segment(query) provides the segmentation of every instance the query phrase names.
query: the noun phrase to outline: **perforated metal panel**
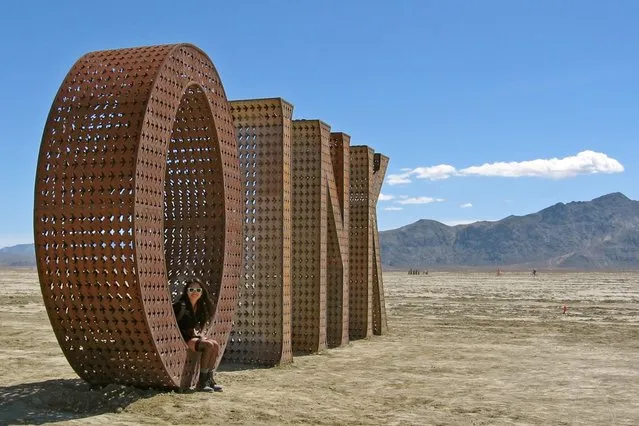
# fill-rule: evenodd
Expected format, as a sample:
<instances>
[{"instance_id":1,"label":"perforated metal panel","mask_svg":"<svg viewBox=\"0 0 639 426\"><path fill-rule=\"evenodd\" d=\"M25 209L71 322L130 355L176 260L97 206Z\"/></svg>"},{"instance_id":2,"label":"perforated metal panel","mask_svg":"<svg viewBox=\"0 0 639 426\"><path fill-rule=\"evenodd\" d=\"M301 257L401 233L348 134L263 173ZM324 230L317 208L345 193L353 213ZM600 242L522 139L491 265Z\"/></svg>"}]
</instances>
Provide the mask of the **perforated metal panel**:
<instances>
[{"instance_id":1,"label":"perforated metal panel","mask_svg":"<svg viewBox=\"0 0 639 426\"><path fill-rule=\"evenodd\" d=\"M373 239L373 266L373 272L372 289L373 293L372 320L373 333L376 335L386 334L388 328L387 324L382 273L379 237L377 221L377 212L376 207L387 168L389 159L382 154L374 153L373 171L373 175L370 200L370 229Z\"/></svg>"},{"instance_id":2,"label":"perforated metal panel","mask_svg":"<svg viewBox=\"0 0 639 426\"><path fill-rule=\"evenodd\" d=\"M187 276L202 277L218 304L213 322L204 334L221 342L223 352L233 319L240 265L241 236L240 185L234 126L222 84L210 59L195 46L183 44L92 52L79 59L66 76L53 103L43 135L36 178L34 224L39 276L44 300L53 329L67 359L78 375L93 384L118 383L158 387L189 386L197 359L190 354L178 330L170 302Z\"/></svg>"},{"instance_id":3,"label":"perforated metal panel","mask_svg":"<svg viewBox=\"0 0 639 426\"><path fill-rule=\"evenodd\" d=\"M326 348L326 284L327 228L326 224L327 212L327 195L324 189L326 156L331 154L329 148L330 134L330 127L319 120L293 120L292 170L292 272L291 276L292 294L292 344L294 353L311 353Z\"/></svg>"},{"instance_id":4,"label":"perforated metal panel","mask_svg":"<svg viewBox=\"0 0 639 426\"><path fill-rule=\"evenodd\" d=\"M34 225L39 274L45 304L54 330L67 359L79 375L93 384L118 383L159 387L185 387L193 383L197 357L187 349L179 333L171 307L189 276L203 279L217 303L214 321L204 334L219 341L223 352L234 324L226 360L271 365L291 361L292 351L308 353L343 344L349 340L387 332L375 207L389 159L364 146L351 148L349 135L330 132L330 127L318 120L291 120L292 106L279 98L233 102L233 116L211 59L194 46L185 44L94 52L79 59L65 79L55 99L43 135L36 179Z\"/></svg>"},{"instance_id":5,"label":"perforated metal panel","mask_svg":"<svg viewBox=\"0 0 639 426\"><path fill-rule=\"evenodd\" d=\"M385 333L387 329L378 236L376 206L389 159L381 154L375 154L373 149L367 146L352 146L350 150L351 156L350 203L350 278L349 299L350 303L349 334L352 340L370 337L373 333L378 334Z\"/></svg>"},{"instance_id":6,"label":"perforated metal panel","mask_svg":"<svg viewBox=\"0 0 639 426\"><path fill-rule=\"evenodd\" d=\"M292 361L291 342L291 286L290 282L291 248L291 121L293 106L281 99L260 99L230 102L237 131L240 166L243 183L243 213L244 217L243 262L236 313L225 361L271 365Z\"/></svg>"},{"instance_id":7,"label":"perforated metal panel","mask_svg":"<svg viewBox=\"0 0 639 426\"><path fill-rule=\"evenodd\" d=\"M326 170L326 177L324 185L328 197L327 228L327 343L330 348L340 346L348 342L349 288L348 284L349 270L349 237L348 233L350 204L349 200L350 186L349 182L350 172L350 136L343 133L330 133L330 155L322 154L325 159L323 166Z\"/></svg>"},{"instance_id":8,"label":"perforated metal panel","mask_svg":"<svg viewBox=\"0 0 639 426\"><path fill-rule=\"evenodd\" d=\"M372 149L366 146L350 146L350 211L349 246L350 262L349 291L349 335L351 340L365 338L372 335L372 259L373 237L371 231L370 214L372 177L374 153Z\"/></svg>"}]
</instances>

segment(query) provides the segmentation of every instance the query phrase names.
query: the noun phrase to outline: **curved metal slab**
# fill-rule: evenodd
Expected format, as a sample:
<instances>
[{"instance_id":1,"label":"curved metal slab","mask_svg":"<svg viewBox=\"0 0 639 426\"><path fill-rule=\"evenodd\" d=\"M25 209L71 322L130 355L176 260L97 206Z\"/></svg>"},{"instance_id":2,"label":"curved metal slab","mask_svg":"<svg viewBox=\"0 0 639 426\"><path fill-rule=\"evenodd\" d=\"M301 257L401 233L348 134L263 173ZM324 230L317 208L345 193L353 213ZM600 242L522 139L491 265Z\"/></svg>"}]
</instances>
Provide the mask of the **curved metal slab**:
<instances>
[{"instance_id":1,"label":"curved metal slab","mask_svg":"<svg viewBox=\"0 0 639 426\"><path fill-rule=\"evenodd\" d=\"M212 62L202 51L192 45L183 44L92 52L80 58L68 73L57 94L47 120L39 155L35 193L34 227L39 276L43 297L53 329L67 359L79 376L93 384L118 383L157 387L184 387L190 384L197 359L189 353L180 335L171 304L185 278L195 276L202 278L217 301L215 317L205 334L218 340L224 349L232 325L241 261L241 192L234 126L224 89Z\"/></svg>"}]
</instances>

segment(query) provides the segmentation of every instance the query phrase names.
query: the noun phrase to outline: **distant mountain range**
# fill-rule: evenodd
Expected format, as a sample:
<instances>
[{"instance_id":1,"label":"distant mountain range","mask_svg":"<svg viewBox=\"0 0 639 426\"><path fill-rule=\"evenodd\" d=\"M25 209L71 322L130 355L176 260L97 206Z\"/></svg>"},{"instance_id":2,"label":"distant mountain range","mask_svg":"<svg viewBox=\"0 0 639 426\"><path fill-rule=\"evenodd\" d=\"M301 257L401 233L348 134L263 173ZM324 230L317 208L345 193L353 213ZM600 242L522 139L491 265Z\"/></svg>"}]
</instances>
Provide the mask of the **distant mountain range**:
<instances>
[{"instance_id":1,"label":"distant mountain range","mask_svg":"<svg viewBox=\"0 0 639 426\"><path fill-rule=\"evenodd\" d=\"M591 269L639 269L639 202L631 200L621 193L613 193L585 202L559 203L535 213L523 216L510 216L496 222L478 222L466 225L448 226L432 220L422 220L397 229L380 232L382 264L385 269L480 267L560 268Z\"/></svg>"},{"instance_id":2,"label":"distant mountain range","mask_svg":"<svg viewBox=\"0 0 639 426\"><path fill-rule=\"evenodd\" d=\"M33 244L21 244L10 247L0 248L0 266L23 267L30 267L35 266L35 249Z\"/></svg>"},{"instance_id":3,"label":"distant mountain range","mask_svg":"<svg viewBox=\"0 0 639 426\"><path fill-rule=\"evenodd\" d=\"M523 216L510 216L496 222L478 222L466 225L448 226L438 222L424 219L397 229L380 232L382 264L385 269L406 269L495 267L600 269L639 269L639 202L631 200L621 193L612 193L587 202L559 203L535 213ZM0 266L19 267L35 267L35 252L33 243L0 248Z\"/></svg>"}]
</instances>

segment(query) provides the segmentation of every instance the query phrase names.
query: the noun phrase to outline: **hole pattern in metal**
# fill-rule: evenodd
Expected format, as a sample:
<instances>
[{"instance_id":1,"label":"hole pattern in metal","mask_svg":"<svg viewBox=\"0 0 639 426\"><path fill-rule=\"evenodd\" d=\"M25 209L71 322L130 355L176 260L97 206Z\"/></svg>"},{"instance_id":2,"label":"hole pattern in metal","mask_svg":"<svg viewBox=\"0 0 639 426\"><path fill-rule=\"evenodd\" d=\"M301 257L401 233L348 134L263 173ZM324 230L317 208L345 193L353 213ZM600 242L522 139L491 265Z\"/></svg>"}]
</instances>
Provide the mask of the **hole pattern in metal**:
<instances>
[{"instance_id":1,"label":"hole pattern in metal","mask_svg":"<svg viewBox=\"0 0 639 426\"><path fill-rule=\"evenodd\" d=\"M373 333L376 335L386 334L388 329L387 324L384 295L379 237L376 206L381 191L389 160L389 158L379 153L374 153L372 186L370 198L374 200L370 206L370 217L371 223L369 231L372 235L373 246L372 253L373 269L372 280L373 302L372 309Z\"/></svg>"},{"instance_id":2,"label":"hole pattern in metal","mask_svg":"<svg viewBox=\"0 0 639 426\"><path fill-rule=\"evenodd\" d=\"M292 347L294 353L312 353L326 348L326 290L327 228L326 224L327 212L327 196L324 186L326 175L326 156L331 153L322 147L329 147L330 135L330 127L319 120L293 120L292 162L292 218L292 261L291 270L293 311L292 316Z\"/></svg>"},{"instance_id":3,"label":"hole pattern in metal","mask_svg":"<svg viewBox=\"0 0 639 426\"><path fill-rule=\"evenodd\" d=\"M291 342L291 285L290 276L291 254L291 122L293 107L281 99L260 99L230 102L237 132L240 167L243 184L243 262L233 329L224 361L271 365L292 361Z\"/></svg>"},{"instance_id":4,"label":"hole pattern in metal","mask_svg":"<svg viewBox=\"0 0 639 426\"><path fill-rule=\"evenodd\" d=\"M348 301L349 297L348 288L349 266L349 217L350 205L349 200L350 154L349 147L351 137L343 133L330 133L330 146L322 149L329 148L329 153L323 153L325 174L325 181L323 185L328 196L327 227L327 345L332 348L348 343L348 322L349 308Z\"/></svg>"},{"instance_id":5,"label":"hole pattern in metal","mask_svg":"<svg viewBox=\"0 0 639 426\"><path fill-rule=\"evenodd\" d=\"M366 338L372 336L372 311L373 293L372 289L373 269L373 238L371 218L376 201L372 196L373 176L373 165L374 153L372 149L366 146L351 146L350 151L350 217L349 240L350 265L349 288L349 335L351 340Z\"/></svg>"},{"instance_id":6,"label":"hole pattern in metal","mask_svg":"<svg viewBox=\"0 0 639 426\"><path fill-rule=\"evenodd\" d=\"M171 303L185 277L202 277L217 301L214 321L203 333L219 341L223 352L232 324L240 266L241 235L240 186L234 126L222 84L210 59L196 47L184 44L93 52L80 58L66 76L56 96L46 123L39 156L35 192L34 227L39 276L44 301L53 329L67 359L78 375L93 384L118 383L167 388L190 386L197 359L190 354L179 333Z\"/></svg>"},{"instance_id":7,"label":"hole pattern in metal","mask_svg":"<svg viewBox=\"0 0 639 426\"><path fill-rule=\"evenodd\" d=\"M292 360L292 351L308 353L387 331L375 207L389 159L365 146L351 147L348 135L330 132L330 127L318 120L292 120L292 106L281 99L233 101L231 111L215 68L208 57L194 46L184 44L95 52L83 56L69 72L55 99L45 129L38 163L34 220L39 275L47 312L64 353L77 373L92 384L119 383L159 387L186 387L193 383L197 357L188 351L179 333L171 307L189 276L202 277L217 303L213 324L203 333L219 341L228 361L274 365Z\"/></svg>"},{"instance_id":8,"label":"hole pattern in metal","mask_svg":"<svg viewBox=\"0 0 639 426\"><path fill-rule=\"evenodd\" d=\"M299 353L313 353L325 347L335 347L348 343L350 323L363 322L364 336L354 334L354 339L387 332L379 256L375 206L389 159L367 147L350 147L350 137L343 133L330 133L330 127L318 120L296 120L292 122L293 140L290 148L292 106L279 99L232 101L234 118L238 132L238 147L245 192L243 277L241 282L234 326L225 361L272 365L291 361L290 348ZM359 262L359 274L349 281L349 258ZM281 232L275 228L288 214L292 215L291 227L283 226ZM351 298L359 305L358 317L353 318L349 308ZM287 281L286 266L279 277L280 258L283 265L291 265L291 279ZM348 291L352 281L362 284L352 297ZM353 204L358 214L353 220L349 213ZM291 210L287 210L287 199L292 203ZM290 263L285 262L290 249ZM351 172L357 178L350 180Z\"/></svg>"}]
</instances>

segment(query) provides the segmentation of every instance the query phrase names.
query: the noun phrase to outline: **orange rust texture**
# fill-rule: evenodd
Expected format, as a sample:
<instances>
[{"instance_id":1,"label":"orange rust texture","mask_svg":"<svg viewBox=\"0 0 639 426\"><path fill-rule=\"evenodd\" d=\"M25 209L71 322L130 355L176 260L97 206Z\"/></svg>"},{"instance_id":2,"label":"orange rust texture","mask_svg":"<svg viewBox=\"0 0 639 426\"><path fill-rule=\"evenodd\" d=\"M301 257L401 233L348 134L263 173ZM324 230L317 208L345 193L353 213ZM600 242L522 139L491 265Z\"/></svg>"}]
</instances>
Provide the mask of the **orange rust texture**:
<instances>
[{"instance_id":1,"label":"orange rust texture","mask_svg":"<svg viewBox=\"0 0 639 426\"><path fill-rule=\"evenodd\" d=\"M326 170L326 176L324 187L328 197L327 226L327 339L328 347L337 347L348 343L348 323L349 307L348 302L349 294L348 290L349 264L349 237L348 233L350 204L349 200L350 154L350 136L343 133L330 133L330 147L323 146L323 150L329 149L330 155L323 153L324 162L323 166Z\"/></svg>"},{"instance_id":2,"label":"orange rust texture","mask_svg":"<svg viewBox=\"0 0 639 426\"><path fill-rule=\"evenodd\" d=\"M366 338L372 336L372 285L373 273L372 256L373 240L370 214L372 177L374 154L373 150L366 146L350 146L350 206L349 251L350 257L349 296L349 335L351 340Z\"/></svg>"},{"instance_id":3,"label":"orange rust texture","mask_svg":"<svg viewBox=\"0 0 639 426\"><path fill-rule=\"evenodd\" d=\"M67 359L78 375L93 384L117 383L164 388L187 387L194 383L198 356L188 350L179 333L171 304L180 294L189 277L201 278L216 301L215 319L201 334L218 340L228 361L269 365L291 362L293 352L310 353L387 331L375 208L389 159L366 146L351 147L349 135L330 132L330 127L319 120L292 120L292 105L279 98L228 102L217 72L209 58L195 46L183 44L92 52L79 59L66 76L53 103L43 134L36 178L34 224L38 270L44 301L54 332Z\"/></svg>"},{"instance_id":4,"label":"orange rust texture","mask_svg":"<svg viewBox=\"0 0 639 426\"><path fill-rule=\"evenodd\" d=\"M387 323L384 294L382 273L380 252L380 248L376 206L388 165L389 158L379 153L374 153L372 185L370 191L370 201L369 208L371 225L369 230L372 234L373 244L373 266L373 279L372 283L373 299L372 313L373 327L373 334L380 335L387 333L388 328Z\"/></svg>"},{"instance_id":5,"label":"orange rust texture","mask_svg":"<svg viewBox=\"0 0 639 426\"><path fill-rule=\"evenodd\" d=\"M326 348L326 290L327 278L326 271L327 249L327 194L322 185L326 178L325 158L331 152L323 147L329 147L330 135L330 127L319 120L293 120L292 168L292 258L291 273L292 295L292 345L294 353L312 353Z\"/></svg>"},{"instance_id":6,"label":"orange rust texture","mask_svg":"<svg viewBox=\"0 0 639 426\"><path fill-rule=\"evenodd\" d=\"M292 361L291 342L291 134L292 105L279 98L271 99L240 100L230 102L237 132L239 158L243 189L243 262L238 293L238 304L225 361L269 365L275 365Z\"/></svg>"},{"instance_id":7,"label":"orange rust texture","mask_svg":"<svg viewBox=\"0 0 639 426\"><path fill-rule=\"evenodd\" d=\"M44 301L54 332L68 361L79 376L93 384L117 383L158 387L185 387L192 383L197 357L191 356L178 330L171 303L184 278L195 275L203 279L218 303L213 323L202 333L219 341L223 351L232 325L241 258L240 185L234 126L226 97L215 67L204 53L192 45L183 44L92 52L79 59L68 73L55 98L46 123L39 156L35 192L34 228L39 277Z\"/></svg>"},{"instance_id":8,"label":"orange rust texture","mask_svg":"<svg viewBox=\"0 0 639 426\"><path fill-rule=\"evenodd\" d=\"M349 333L351 340L366 338L374 334L384 334L387 330L387 326L381 269L377 223L376 206L388 163L388 157L375 153L369 146L350 146L350 168L351 172L350 185L350 227L349 231L350 245Z\"/></svg>"}]
</instances>

